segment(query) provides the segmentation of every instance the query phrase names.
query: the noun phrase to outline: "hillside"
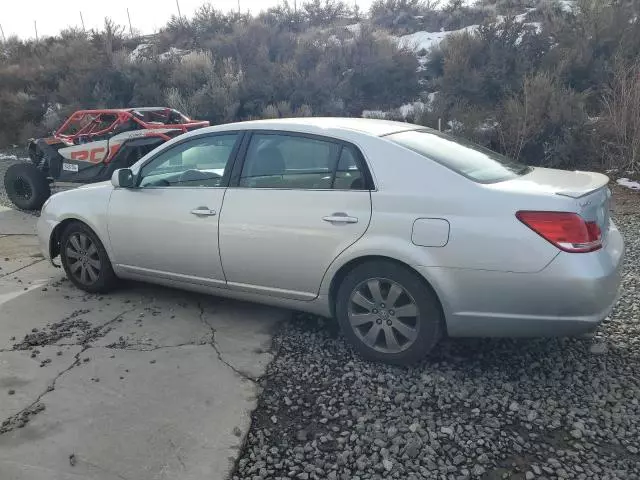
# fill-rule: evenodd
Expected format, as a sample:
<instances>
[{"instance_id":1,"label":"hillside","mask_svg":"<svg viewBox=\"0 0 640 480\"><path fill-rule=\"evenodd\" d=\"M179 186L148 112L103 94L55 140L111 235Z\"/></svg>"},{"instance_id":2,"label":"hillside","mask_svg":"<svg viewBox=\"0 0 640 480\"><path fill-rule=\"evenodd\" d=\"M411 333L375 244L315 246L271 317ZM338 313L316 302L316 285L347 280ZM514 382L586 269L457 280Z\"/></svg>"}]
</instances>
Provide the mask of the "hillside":
<instances>
[{"instance_id":1,"label":"hillside","mask_svg":"<svg viewBox=\"0 0 640 480\"><path fill-rule=\"evenodd\" d=\"M318 115L376 116L406 120L434 127L441 126L532 164L560 166L588 166L634 172L640 159L640 87L635 80L640 76L640 34L637 2L614 0L498 0L437 2L417 0L378 0L368 13L351 8L351 2L313 0L296 10L286 3L255 16L220 12L205 4L191 19L172 19L158 34L142 38L128 38L120 27L107 20L102 31L85 32L70 30L36 43L10 38L0 46L0 145L18 144L53 129L65 115L77 108L166 104L215 123L262 117Z\"/></svg>"}]
</instances>

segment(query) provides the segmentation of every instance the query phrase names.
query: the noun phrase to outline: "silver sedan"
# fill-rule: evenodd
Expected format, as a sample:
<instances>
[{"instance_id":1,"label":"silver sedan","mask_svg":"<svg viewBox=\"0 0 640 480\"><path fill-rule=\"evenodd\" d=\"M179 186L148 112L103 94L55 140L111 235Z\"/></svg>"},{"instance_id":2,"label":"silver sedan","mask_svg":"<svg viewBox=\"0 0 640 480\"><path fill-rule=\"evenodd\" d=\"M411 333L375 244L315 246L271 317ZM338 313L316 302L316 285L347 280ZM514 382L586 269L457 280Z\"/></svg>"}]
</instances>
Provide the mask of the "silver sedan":
<instances>
[{"instance_id":1,"label":"silver sedan","mask_svg":"<svg viewBox=\"0 0 640 480\"><path fill-rule=\"evenodd\" d=\"M90 292L101 292L116 286L119 278L135 279L336 317L347 339L365 358L405 364L420 359L444 336L538 336L574 334L594 329L609 313L617 298L624 240L609 216L610 193L606 175L528 167L468 142L417 125L365 119L309 118L256 121L216 126L181 135L153 151L128 170L112 164L113 180L53 195L44 205L38 226L42 249L48 258L60 257L67 276L76 286Z\"/></svg>"}]
</instances>

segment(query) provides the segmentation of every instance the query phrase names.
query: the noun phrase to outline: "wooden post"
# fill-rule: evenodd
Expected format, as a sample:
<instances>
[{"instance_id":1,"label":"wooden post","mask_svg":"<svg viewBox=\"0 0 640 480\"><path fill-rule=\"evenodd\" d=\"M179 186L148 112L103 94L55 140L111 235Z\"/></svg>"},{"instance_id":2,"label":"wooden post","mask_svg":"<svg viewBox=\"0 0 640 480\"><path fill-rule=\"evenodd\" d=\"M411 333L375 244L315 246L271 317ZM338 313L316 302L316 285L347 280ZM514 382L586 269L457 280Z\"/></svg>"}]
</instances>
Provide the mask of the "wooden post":
<instances>
[{"instance_id":1,"label":"wooden post","mask_svg":"<svg viewBox=\"0 0 640 480\"><path fill-rule=\"evenodd\" d=\"M133 34L131 20L129 10L127 7L126 11L127 9L128 22L129 20L130 34L132 38L133 36Z\"/></svg>"},{"instance_id":2,"label":"wooden post","mask_svg":"<svg viewBox=\"0 0 640 480\"><path fill-rule=\"evenodd\" d=\"M441 133L442 131L442 118L439 118L438 121L438 129Z\"/></svg>"}]
</instances>

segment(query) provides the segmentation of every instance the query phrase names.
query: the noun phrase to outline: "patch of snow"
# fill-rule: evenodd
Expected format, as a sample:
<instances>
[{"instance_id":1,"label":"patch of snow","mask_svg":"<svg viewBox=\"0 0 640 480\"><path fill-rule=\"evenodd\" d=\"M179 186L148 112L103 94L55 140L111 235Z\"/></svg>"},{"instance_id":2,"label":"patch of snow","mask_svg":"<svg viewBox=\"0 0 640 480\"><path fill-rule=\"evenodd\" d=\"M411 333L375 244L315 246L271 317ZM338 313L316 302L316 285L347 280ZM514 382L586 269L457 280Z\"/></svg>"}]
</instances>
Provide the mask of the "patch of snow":
<instances>
[{"instance_id":1,"label":"patch of snow","mask_svg":"<svg viewBox=\"0 0 640 480\"><path fill-rule=\"evenodd\" d=\"M530 26L535 28L536 33L539 34L542 32L542 23L540 22L530 22L525 24L526 25Z\"/></svg>"},{"instance_id":2,"label":"patch of snow","mask_svg":"<svg viewBox=\"0 0 640 480\"><path fill-rule=\"evenodd\" d=\"M147 43L142 43L137 46L129 55L129 59L132 61L136 61L140 59L141 57L145 57L148 51L151 49L152 45Z\"/></svg>"},{"instance_id":3,"label":"patch of snow","mask_svg":"<svg viewBox=\"0 0 640 480\"><path fill-rule=\"evenodd\" d=\"M399 37L396 37L400 45L406 47L413 49L414 51L429 50L433 47L439 45L444 39L450 35L463 33L466 32L471 33L476 31L479 25L473 25L457 30L447 31L431 32L421 31Z\"/></svg>"},{"instance_id":4,"label":"patch of snow","mask_svg":"<svg viewBox=\"0 0 640 480\"><path fill-rule=\"evenodd\" d=\"M562 10L566 12L573 12L576 6L576 4L575 0L559 0L559 4L560 4Z\"/></svg>"},{"instance_id":5,"label":"patch of snow","mask_svg":"<svg viewBox=\"0 0 640 480\"><path fill-rule=\"evenodd\" d=\"M464 124L456 119L453 119L446 123L450 127L449 131L454 132L458 132L463 130L464 128Z\"/></svg>"},{"instance_id":6,"label":"patch of snow","mask_svg":"<svg viewBox=\"0 0 640 480\"><path fill-rule=\"evenodd\" d=\"M366 118L381 119L387 118L388 112L385 112L381 110L363 110L362 113L362 118Z\"/></svg>"},{"instance_id":7,"label":"patch of snow","mask_svg":"<svg viewBox=\"0 0 640 480\"><path fill-rule=\"evenodd\" d=\"M417 113L421 113L427 109L427 104L420 101L410 103L406 104L399 107L399 110L402 117L406 119L408 117Z\"/></svg>"},{"instance_id":8,"label":"patch of snow","mask_svg":"<svg viewBox=\"0 0 640 480\"><path fill-rule=\"evenodd\" d=\"M18 159L19 158L15 155L8 155L0 153L0 160L4 160L17 161Z\"/></svg>"},{"instance_id":9,"label":"patch of snow","mask_svg":"<svg viewBox=\"0 0 640 480\"><path fill-rule=\"evenodd\" d=\"M360 24L362 23L354 23L356 24L351 24L344 27L347 30L354 34L356 34L360 33L362 25Z\"/></svg>"},{"instance_id":10,"label":"patch of snow","mask_svg":"<svg viewBox=\"0 0 640 480\"><path fill-rule=\"evenodd\" d=\"M627 178L621 178L616 181L617 184L629 188L633 190L640 190L640 182L634 181L632 181Z\"/></svg>"},{"instance_id":11,"label":"patch of snow","mask_svg":"<svg viewBox=\"0 0 640 480\"><path fill-rule=\"evenodd\" d=\"M190 53L192 52L189 50L185 50L174 47L171 47L168 51L161 54L157 57L161 60L167 60L172 58L181 57Z\"/></svg>"}]
</instances>

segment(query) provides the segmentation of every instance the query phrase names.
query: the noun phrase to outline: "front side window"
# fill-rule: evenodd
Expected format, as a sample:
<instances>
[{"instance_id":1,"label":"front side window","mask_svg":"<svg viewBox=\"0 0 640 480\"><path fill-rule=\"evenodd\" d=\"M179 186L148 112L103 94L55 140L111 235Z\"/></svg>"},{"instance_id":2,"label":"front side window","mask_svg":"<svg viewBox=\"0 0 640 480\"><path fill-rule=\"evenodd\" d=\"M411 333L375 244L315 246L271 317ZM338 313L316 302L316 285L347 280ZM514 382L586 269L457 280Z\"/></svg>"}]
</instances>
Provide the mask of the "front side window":
<instances>
[{"instance_id":1,"label":"front side window","mask_svg":"<svg viewBox=\"0 0 640 480\"><path fill-rule=\"evenodd\" d=\"M223 135L200 137L178 145L163 152L140 169L139 187L219 187L235 146L239 138L239 134L226 134Z\"/></svg>"},{"instance_id":2,"label":"front side window","mask_svg":"<svg viewBox=\"0 0 640 480\"><path fill-rule=\"evenodd\" d=\"M461 138L457 138L429 129L405 131L384 136L389 140L428 158L474 181L481 183L493 183L503 181L523 175L531 171L528 167L502 155Z\"/></svg>"},{"instance_id":3,"label":"front side window","mask_svg":"<svg viewBox=\"0 0 640 480\"><path fill-rule=\"evenodd\" d=\"M259 188L303 189L364 189L365 185L360 170L357 165L355 147L345 146L338 142L285 134L254 134L248 148L240 180L240 187Z\"/></svg>"}]
</instances>

